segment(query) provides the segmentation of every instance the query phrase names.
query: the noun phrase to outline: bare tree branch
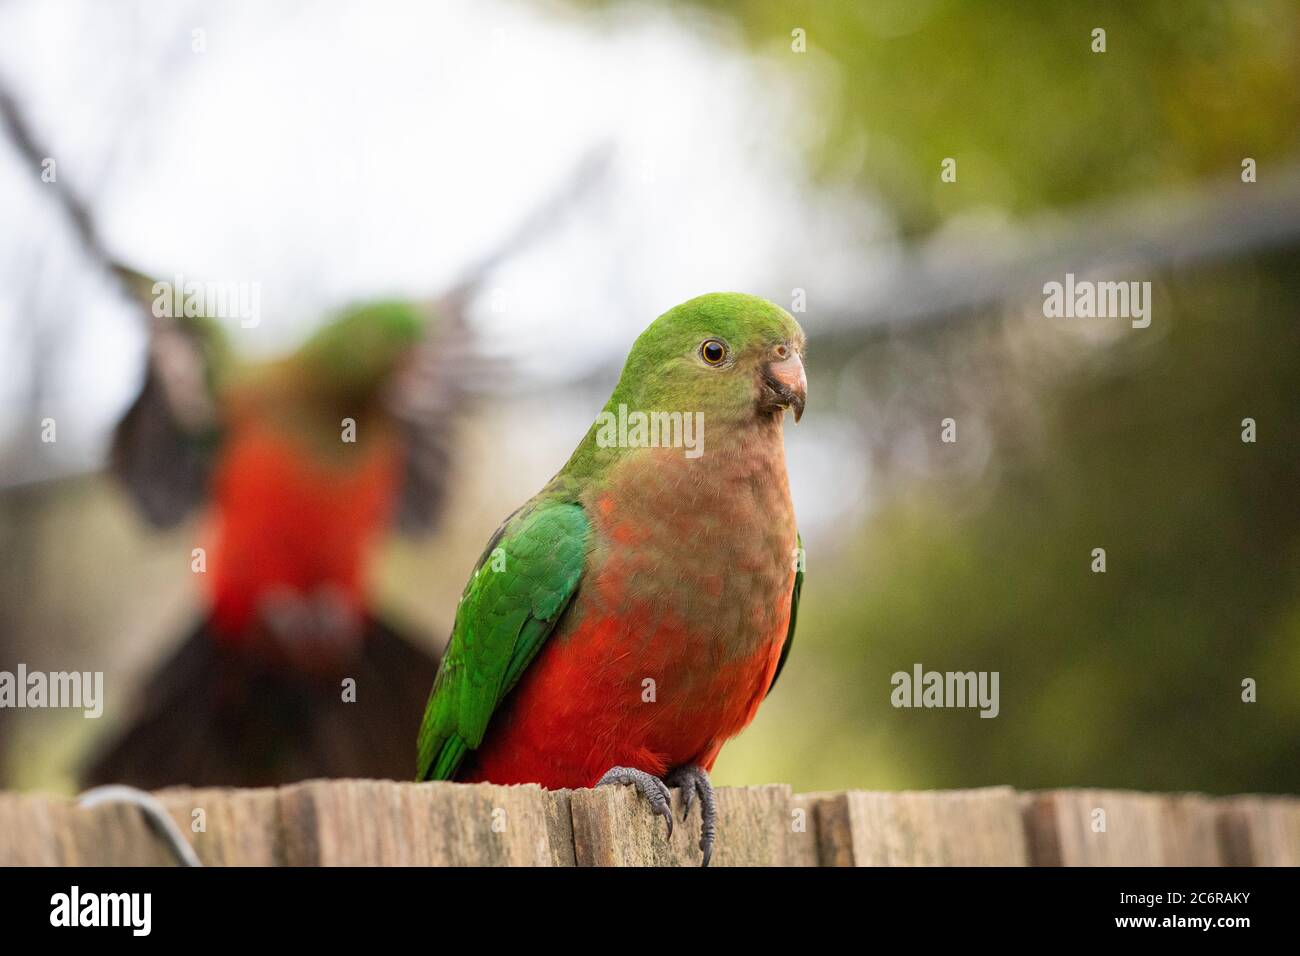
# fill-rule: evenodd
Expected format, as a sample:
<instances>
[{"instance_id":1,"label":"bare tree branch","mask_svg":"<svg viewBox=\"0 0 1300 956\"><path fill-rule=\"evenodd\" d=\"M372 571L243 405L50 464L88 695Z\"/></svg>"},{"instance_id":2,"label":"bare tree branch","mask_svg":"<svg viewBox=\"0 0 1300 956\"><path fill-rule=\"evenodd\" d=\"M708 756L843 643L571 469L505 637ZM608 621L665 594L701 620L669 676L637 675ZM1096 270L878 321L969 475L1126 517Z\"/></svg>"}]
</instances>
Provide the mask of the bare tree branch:
<instances>
[{"instance_id":1,"label":"bare tree branch","mask_svg":"<svg viewBox=\"0 0 1300 956\"><path fill-rule=\"evenodd\" d=\"M67 216L84 248L91 258L111 269L117 267L104 243L95 219L85 201L66 181L56 181L50 184L59 204ZM34 169L40 169L44 161L52 154L40 145L31 127L7 84L0 80L0 118L11 141L22 158Z\"/></svg>"}]
</instances>

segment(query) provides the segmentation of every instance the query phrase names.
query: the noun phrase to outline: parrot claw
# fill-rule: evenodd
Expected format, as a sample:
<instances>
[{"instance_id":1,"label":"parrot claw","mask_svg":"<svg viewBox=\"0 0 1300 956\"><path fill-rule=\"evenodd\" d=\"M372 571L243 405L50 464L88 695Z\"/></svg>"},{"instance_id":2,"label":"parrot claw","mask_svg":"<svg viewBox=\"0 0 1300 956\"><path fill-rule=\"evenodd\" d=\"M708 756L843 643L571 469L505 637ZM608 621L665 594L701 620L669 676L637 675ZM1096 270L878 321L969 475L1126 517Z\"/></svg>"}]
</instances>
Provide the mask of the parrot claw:
<instances>
[{"instance_id":1,"label":"parrot claw","mask_svg":"<svg viewBox=\"0 0 1300 956\"><path fill-rule=\"evenodd\" d=\"M667 825L667 835L670 840L673 832L673 820L671 810L671 795L664 781L644 771L635 768L615 766L609 769L597 782L596 787L613 784L634 787L648 801L653 814L664 817Z\"/></svg>"},{"instance_id":2,"label":"parrot claw","mask_svg":"<svg viewBox=\"0 0 1300 956\"><path fill-rule=\"evenodd\" d=\"M703 768L695 765L685 765L674 770L667 776L666 781L669 785L680 788L683 793L683 821L688 816L696 795L700 798L702 822L699 847L703 854L702 866L708 867L716 840L717 807L715 794L707 773Z\"/></svg>"}]
</instances>

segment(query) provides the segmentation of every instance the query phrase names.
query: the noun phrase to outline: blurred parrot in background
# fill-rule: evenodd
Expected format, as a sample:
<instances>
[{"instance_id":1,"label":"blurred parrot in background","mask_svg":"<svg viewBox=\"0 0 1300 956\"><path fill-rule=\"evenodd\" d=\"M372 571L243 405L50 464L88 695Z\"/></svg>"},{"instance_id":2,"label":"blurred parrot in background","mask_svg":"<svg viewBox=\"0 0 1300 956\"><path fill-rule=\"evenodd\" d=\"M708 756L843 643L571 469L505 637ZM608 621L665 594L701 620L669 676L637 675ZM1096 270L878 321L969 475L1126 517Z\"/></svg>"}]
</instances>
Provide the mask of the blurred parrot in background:
<instances>
[{"instance_id":1,"label":"blurred parrot in background","mask_svg":"<svg viewBox=\"0 0 1300 956\"><path fill-rule=\"evenodd\" d=\"M765 300L741 294L711 294L691 300L657 318L637 340L606 408L561 471L493 534L462 595L448 647L432 687L418 739L418 778L580 788L613 783L635 786L672 831L668 786L682 786L687 813L698 795L703 816L700 846L707 866L716 838L716 806L708 775L724 742L747 726L777 678L790 651L803 575L802 553L789 492L783 444L783 412L790 408L798 421L806 400L803 331L788 313ZM630 414L678 416L696 429L689 449L662 439L651 448Z\"/></svg>"},{"instance_id":2,"label":"blurred parrot in background","mask_svg":"<svg viewBox=\"0 0 1300 956\"><path fill-rule=\"evenodd\" d=\"M148 789L172 784L258 786L314 777L410 778L409 740L418 725L436 656L373 615L365 596L367 557L388 523L408 532L429 532L442 509L454 456L454 430L470 381L489 367L469 334L464 312L489 273L555 227L570 204L604 177L610 152L602 147L585 155L562 185L436 300L424 303L377 301L346 310L282 361L249 368L234 365L214 320L150 317L149 361L141 392L116 429L110 464L152 524L168 528L210 498L213 534L206 556L212 611L144 687L132 726L91 762L84 783L124 782ZM155 282L105 257L105 264L140 302L155 298ZM355 679L355 700L342 702L341 680ZM86 245L103 249L92 229Z\"/></svg>"},{"instance_id":3,"label":"blurred parrot in background","mask_svg":"<svg viewBox=\"0 0 1300 956\"><path fill-rule=\"evenodd\" d=\"M368 558L390 522L409 532L430 530L441 508L452 458L454 421L462 405L469 349L459 301L446 300L439 308L383 301L346 310L285 359L247 368L232 364L214 320L154 318L144 387L116 429L110 463L145 516L157 527L172 526L206 503L211 514L199 539L210 605L202 621L144 684L129 724L93 760L82 777L85 784L121 782L151 789L173 784L259 786L313 777L408 777L410 737L418 726L434 654L375 616L366 596ZM148 281L132 274L125 278L143 297ZM355 700L344 701L345 678L355 679Z\"/></svg>"},{"instance_id":4,"label":"blurred parrot in background","mask_svg":"<svg viewBox=\"0 0 1300 956\"><path fill-rule=\"evenodd\" d=\"M463 320L466 307L487 274L555 228L571 205L605 179L613 152L608 143L582 154L565 181L433 303L373 302L343 312L287 359L248 368L233 363L215 319L160 317L148 308L149 354L141 393L116 428L110 463L150 523L165 529L206 505L211 533L203 546L210 605L201 622L146 682L128 726L93 757L81 776L86 784L118 782L152 789L173 784L255 786L326 776L409 778L409 740L417 727L436 656L376 617L364 592L371 549L391 521L407 531L428 531L441 510L453 457L454 427L470 377L484 370ZM38 187L61 206L89 261L111 273L133 298L144 304L156 298L155 283L113 257L84 198L63 179ZM0 124L35 176L51 151L38 141L15 97L0 81ZM342 682L353 678L356 699L345 701Z\"/></svg>"}]
</instances>

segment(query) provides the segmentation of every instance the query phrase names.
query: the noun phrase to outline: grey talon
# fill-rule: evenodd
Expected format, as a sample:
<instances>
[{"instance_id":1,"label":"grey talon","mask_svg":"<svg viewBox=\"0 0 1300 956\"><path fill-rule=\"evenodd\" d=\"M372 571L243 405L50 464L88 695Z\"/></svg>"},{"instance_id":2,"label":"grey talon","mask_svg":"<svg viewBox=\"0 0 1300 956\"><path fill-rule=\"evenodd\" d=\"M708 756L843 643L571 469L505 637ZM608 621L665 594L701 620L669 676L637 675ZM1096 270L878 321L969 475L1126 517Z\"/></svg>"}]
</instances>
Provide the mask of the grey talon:
<instances>
[{"instance_id":1,"label":"grey talon","mask_svg":"<svg viewBox=\"0 0 1300 956\"><path fill-rule=\"evenodd\" d=\"M597 787L613 784L632 786L648 801L652 814L664 817L667 827L667 837L671 839L673 831L673 820L671 810L671 795L665 783L657 777L636 768L615 766L604 773L597 783Z\"/></svg>"},{"instance_id":2,"label":"grey talon","mask_svg":"<svg viewBox=\"0 0 1300 956\"><path fill-rule=\"evenodd\" d=\"M695 788L692 784L682 788L683 796L683 813L682 818L684 822L688 817L695 798Z\"/></svg>"},{"instance_id":3,"label":"grey talon","mask_svg":"<svg viewBox=\"0 0 1300 956\"><path fill-rule=\"evenodd\" d=\"M684 816L688 813L696 794L700 797L702 822L699 847L703 854L702 866L708 866L716 840L716 826L717 818L716 797L707 773L703 768L695 765L685 765L674 770L665 779L670 784L683 790L683 802L686 809Z\"/></svg>"}]
</instances>

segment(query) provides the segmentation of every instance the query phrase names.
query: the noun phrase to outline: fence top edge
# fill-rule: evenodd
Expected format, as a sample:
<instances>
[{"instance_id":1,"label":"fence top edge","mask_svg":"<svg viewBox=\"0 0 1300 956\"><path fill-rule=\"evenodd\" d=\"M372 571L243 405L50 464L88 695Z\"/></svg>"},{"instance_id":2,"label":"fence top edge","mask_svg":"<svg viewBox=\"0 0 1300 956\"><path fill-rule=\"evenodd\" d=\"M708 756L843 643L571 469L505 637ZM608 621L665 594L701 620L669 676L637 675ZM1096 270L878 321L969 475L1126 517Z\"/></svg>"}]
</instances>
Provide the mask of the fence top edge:
<instances>
[{"instance_id":1,"label":"fence top edge","mask_svg":"<svg viewBox=\"0 0 1300 956\"><path fill-rule=\"evenodd\" d=\"M1058 796L1099 795L1122 798L1161 798L1181 801L1223 804L1278 806L1300 806L1300 794L1253 792L1230 794L1212 794L1196 791L1154 791L1082 787L1019 790L1009 785L993 785L973 788L880 790L863 788L799 791L784 782L736 786L718 786L719 791L737 794L787 794L794 799L820 801L858 794L880 797L910 798L925 795L934 798L1007 795L1036 800L1049 800ZM568 789L548 791L533 783L504 785L487 783L423 782L384 780L364 778L318 778L272 787L249 788L168 786L153 793L162 801L182 799L196 793L224 796L248 795L283 796L336 788L387 786L399 791L449 792L473 788L488 791L509 791L566 796L576 792ZM0 790L0 801L37 801L75 804L76 795L40 790Z\"/></svg>"}]
</instances>

